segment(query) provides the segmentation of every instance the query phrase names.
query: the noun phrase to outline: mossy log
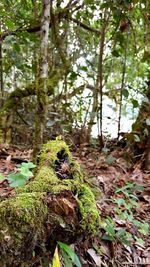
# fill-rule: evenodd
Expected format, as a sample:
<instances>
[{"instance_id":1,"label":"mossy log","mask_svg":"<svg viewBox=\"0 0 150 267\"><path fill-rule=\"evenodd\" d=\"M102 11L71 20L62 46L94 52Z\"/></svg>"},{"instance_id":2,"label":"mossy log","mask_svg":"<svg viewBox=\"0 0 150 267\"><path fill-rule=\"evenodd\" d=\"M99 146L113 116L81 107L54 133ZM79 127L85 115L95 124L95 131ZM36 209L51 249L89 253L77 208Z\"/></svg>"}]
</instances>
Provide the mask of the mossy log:
<instances>
[{"instance_id":1,"label":"mossy log","mask_svg":"<svg viewBox=\"0 0 150 267\"><path fill-rule=\"evenodd\" d=\"M83 176L79 164L75 161L73 159L68 147L64 141L60 140L54 140L56 141L51 141L44 145L39 156L39 162L34 179L24 186L24 187L16 189L15 195L5 200L1 201L0 206L0 266L22 266L21 263L28 263L30 265L33 255L41 255L45 252L53 253L57 241L62 241L68 243L76 242L79 237L86 236L96 233L100 223L99 214L96 207L94 196L90 189L83 181Z\"/></svg>"}]
</instances>

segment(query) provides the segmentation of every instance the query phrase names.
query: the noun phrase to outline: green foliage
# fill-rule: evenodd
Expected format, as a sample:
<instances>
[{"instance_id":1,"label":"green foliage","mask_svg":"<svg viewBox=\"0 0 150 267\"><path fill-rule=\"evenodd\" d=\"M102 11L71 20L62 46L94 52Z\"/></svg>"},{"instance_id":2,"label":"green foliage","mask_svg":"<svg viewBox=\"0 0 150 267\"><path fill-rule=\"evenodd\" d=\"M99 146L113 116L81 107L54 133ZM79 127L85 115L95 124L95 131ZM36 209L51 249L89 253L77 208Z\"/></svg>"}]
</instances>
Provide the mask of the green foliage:
<instances>
[{"instance_id":1,"label":"green foliage","mask_svg":"<svg viewBox=\"0 0 150 267\"><path fill-rule=\"evenodd\" d=\"M142 62L146 62L150 63L150 52L149 51L145 51L143 55Z\"/></svg>"},{"instance_id":2,"label":"green foliage","mask_svg":"<svg viewBox=\"0 0 150 267\"><path fill-rule=\"evenodd\" d=\"M70 247L65 243L61 242L57 242L58 245L57 247L56 245L56 247L52 262L52 267L59 267L61 266L59 253L58 248L59 245L60 250L61 248L61 253L64 266L67 267L72 267L74 266L81 267L81 265L80 261L78 257Z\"/></svg>"},{"instance_id":3,"label":"green foliage","mask_svg":"<svg viewBox=\"0 0 150 267\"><path fill-rule=\"evenodd\" d=\"M115 106L120 105L119 98L120 89L122 90L123 100L122 105L126 110L126 115L133 113L128 107L132 101L133 108L139 108L136 89L139 93L146 95L145 80L148 76L149 52L147 11L149 7L149 1L147 0L141 5L139 1L115 1L115 4L111 1L86 0L83 6L80 6L80 1L75 1L74 8L63 1L60 1L60 6L54 4L54 11L57 15L58 21L58 32L65 32L61 39L61 47L57 47L52 28L51 26L49 30L49 72L50 78L54 78L56 72L63 73L58 78L55 87L54 102L56 100L58 116L52 113L49 118L49 129L57 121L59 125L66 131L73 128L72 125L82 126L83 125L89 127L96 123L96 117L99 117L99 98L94 91L97 78L99 55L99 46L101 38L102 29L105 25L104 20L105 15L109 15L108 24L105 30L104 42L103 53L104 56L102 60L103 71L102 75L103 93L107 96L107 100L114 102ZM3 76L8 78L3 80L6 96L17 87L24 90L28 80L32 83L37 75L40 61L39 56L40 39L37 33L40 27L41 5L41 1L17 1L13 4L12 1L2 1L1 6L1 16L2 24L1 31L3 43L2 50L3 60ZM19 103L21 110L21 114L25 121L32 125L34 118L30 115L33 113L30 109L24 110L26 105L22 104L22 98ZM70 67L66 75L61 59L63 52L67 61L70 61ZM126 60L125 77L124 88L121 88L124 60ZM36 98L31 97L31 109L35 109ZM97 107L91 108L94 102L93 98L97 99ZM54 105L50 105L51 112L55 111ZM121 30L121 26L127 23L125 30ZM83 87L74 94L75 90L78 86ZM68 12L70 19L68 20L64 14ZM125 49L127 49L127 58L125 59ZM85 98L88 94L89 101ZM144 42L142 36L146 36ZM15 69L15 76L13 81L13 78ZM105 116L105 109L103 116Z\"/></svg>"},{"instance_id":4,"label":"green foliage","mask_svg":"<svg viewBox=\"0 0 150 267\"><path fill-rule=\"evenodd\" d=\"M20 173L15 173L17 174L11 173L13 174L9 174L7 178L9 182L11 187L17 187L24 186L25 184L28 179L24 175Z\"/></svg>"},{"instance_id":5,"label":"green foliage","mask_svg":"<svg viewBox=\"0 0 150 267\"><path fill-rule=\"evenodd\" d=\"M106 155L108 155L108 154L110 151L110 149L105 146L105 147L102 148L102 152Z\"/></svg>"},{"instance_id":6,"label":"green foliage","mask_svg":"<svg viewBox=\"0 0 150 267\"><path fill-rule=\"evenodd\" d=\"M125 186L124 186L121 188L117 188L115 192L116 193L123 193L125 196L130 197L132 193L133 193L137 190L144 190L144 186L136 184L137 183L127 182L126 182Z\"/></svg>"},{"instance_id":7,"label":"green foliage","mask_svg":"<svg viewBox=\"0 0 150 267\"><path fill-rule=\"evenodd\" d=\"M129 91L126 89L124 89L122 93L125 98L128 98L129 94Z\"/></svg>"},{"instance_id":8,"label":"green foliage","mask_svg":"<svg viewBox=\"0 0 150 267\"><path fill-rule=\"evenodd\" d=\"M143 190L143 186L132 183L127 182L126 185L121 188L117 188L115 192L115 193L120 195L120 193L122 197L117 197L113 199L115 206L114 210L115 214L115 218L108 217L104 220L102 229L103 228L104 229L106 233L102 236L103 239L108 240L114 241L116 239L121 242L125 244L129 244L132 242L137 242L135 243L140 244L144 244L143 238L139 237L140 234L144 235L148 235L149 231L149 224L145 222L142 222L136 219L134 213L135 209L139 209L138 200L139 199L135 196L135 192L138 190ZM134 227L134 229L136 229L134 234L130 230ZM120 223L120 227L118 226Z\"/></svg>"},{"instance_id":9,"label":"green foliage","mask_svg":"<svg viewBox=\"0 0 150 267\"><path fill-rule=\"evenodd\" d=\"M139 106L139 102L135 99L133 99L132 102L134 108L137 108Z\"/></svg>"},{"instance_id":10,"label":"green foliage","mask_svg":"<svg viewBox=\"0 0 150 267\"><path fill-rule=\"evenodd\" d=\"M33 174L31 170L29 169L32 169L36 167L37 166L32 163L32 162L28 162L26 163L22 163L19 167L18 169L17 167L17 173L12 173L8 175L7 179L9 182L11 187L19 187L24 186L29 179L29 178L33 177Z\"/></svg>"},{"instance_id":11,"label":"green foliage","mask_svg":"<svg viewBox=\"0 0 150 267\"><path fill-rule=\"evenodd\" d=\"M116 160L115 156L114 158L111 154L107 156L106 161L107 164L112 165Z\"/></svg>"},{"instance_id":12,"label":"green foliage","mask_svg":"<svg viewBox=\"0 0 150 267\"><path fill-rule=\"evenodd\" d=\"M102 58L104 92L107 96L108 100L112 100L116 106L120 104L119 99L119 95L121 86L124 61L126 60L125 79L124 89L122 87L123 100L122 105L125 107L132 102L133 108L139 108L136 89L145 96L146 92L145 79L148 78L149 58L148 26L147 11L149 7L149 0L143 1L141 6L140 1L115 1L115 4L111 1L86 0L84 4L80 6L80 1L75 1L73 8L64 1L60 1L60 6L54 3L54 13L56 13L56 24L60 33L64 32L62 38L62 52L57 44L53 35L52 26L49 30L49 74L52 80L58 70L63 73L57 80L54 97L55 103L55 109L51 104L51 111L57 110L60 117L59 125L67 124L80 126L84 125L89 126L94 124L99 111L99 102L96 110L91 108L94 96L96 101L96 91L94 92L97 76L99 56L99 45L101 38L102 29L104 25L104 15L109 13L108 24L105 30L104 43L103 60ZM16 87L24 89L28 81L32 83L37 75L39 56L39 47L40 39L37 33L40 27L41 9L41 1L14 1L2 1L1 6L1 16L2 24L1 31L3 43L2 47L3 63L3 76L8 78L3 80L6 96ZM64 75L65 71L61 60L63 50L66 60L70 60L71 66L68 72ZM32 115L32 110L27 108L28 112L24 112L25 116L25 120L32 124L33 121L29 119L29 109ZM35 98L31 96L31 104L35 107ZM49 117L52 122L57 119L54 114ZM75 88L83 86L81 90L74 94ZM127 23L125 30L121 30L122 23ZM69 12L70 19L69 20L63 15ZM85 94L88 94L90 102L87 101ZM125 49L127 49L127 57L125 60ZM127 114L132 113L127 107ZM73 92L71 98L67 95ZM105 119L105 112L103 112L103 118ZM144 42L142 36L146 36ZM67 97L63 99L64 93ZM21 109L25 109L24 104ZM75 106L77 111L73 111ZM90 117L95 118L90 121ZM74 22L70 21L73 17ZM12 79L15 71L15 77ZM22 101L18 101L21 105Z\"/></svg>"},{"instance_id":13,"label":"green foliage","mask_svg":"<svg viewBox=\"0 0 150 267\"><path fill-rule=\"evenodd\" d=\"M110 240L112 241L114 240L116 235L115 230L115 226L112 218L108 217L105 219L105 221L103 227L103 228L106 232L108 234L105 234L101 237L106 240Z\"/></svg>"},{"instance_id":14,"label":"green foliage","mask_svg":"<svg viewBox=\"0 0 150 267\"><path fill-rule=\"evenodd\" d=\"M61 242L57 242L62 252L64 264L67 267L73 267L73 264L78 267L81 267L81 265L80 261L78 257L70 247L65 243Z\"/></svg>"},{"instance_id":15,"label":"green foliage","mask_svg":"<svg viewBox=\"0 0 150 267\"><path fill-rule=\"evenodd\" d=\"M112 55L115 57L120 57L120 54L118 50L114 49L112 52Z\"/></svg>"},{"instance_id":16,"label":"green foliage","mask_svg":"<svg viewBox=\"0 0 150 267\"><path fill-rule=\"evenodd\" d=\"M4 175L0 173L0 181L2 181L6 178L5 177Z\"/></svg>"},{"instance_id":17,"label":"green foliage","mask_svg":"<svg viewBox=\"0 0 150 267\"><path fill-rule=\"evenodd\" d=\"M14 30L14 23L10 20L8 18L5 22L6 27L10 30Z\"/></svg>"}]
</instances>

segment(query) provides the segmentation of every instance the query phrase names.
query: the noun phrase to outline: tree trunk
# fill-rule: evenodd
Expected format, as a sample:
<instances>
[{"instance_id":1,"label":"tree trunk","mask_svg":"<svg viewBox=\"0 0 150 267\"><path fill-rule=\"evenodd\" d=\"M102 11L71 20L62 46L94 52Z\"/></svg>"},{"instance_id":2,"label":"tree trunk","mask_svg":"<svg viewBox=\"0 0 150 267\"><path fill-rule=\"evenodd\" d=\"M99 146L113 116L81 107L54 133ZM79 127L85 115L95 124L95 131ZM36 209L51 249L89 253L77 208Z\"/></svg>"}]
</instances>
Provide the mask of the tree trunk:
<instances>
[{"instance_id":1,"label":"tree trunk","mask_svg":"<svg viewBox=\"0 0 150 267\"><path fill-rule=\"evenodd\" d=\"M145 168L148 170L150 170L150 81L147 82L148 86L146 95L147 101L144 100L142 104L141 105L138 116L135 122L132 126L132 131L130 136L129 137L129 142L130 142L135 154L140 154L144 152L146 152L145 159ZM139 140L137 142L137 135Z\"/></svg>"},{"instance_id":2,"label":"tree trunk","mask_svg":"<svg viewBox=\"0 0 150 267\"><path fill-rule=\"evenodd\" d=\"M35 158L40 149L43 142L43 136L46 123L47 110L48 106L48 90L47 86L48 76L48 54L47 56L48 50L48 35L49 31L50 15L50 0L42 0L42 8L41 29L41 41L40 62L41 62L40 69L40 76L36 84L37 105L37 111L35 121L35 129L34 146L34 150L33 154Z\"/></svg>"},{"instance_id":3,"label":"tree trunk","mask_svg":"<svg viewBox=\"0 0 150 267\"><path fill-rule=\"evenodd\" d=\"M148 133L148 137L146 149L146 153L145 166L146 170L150 171L150 122L149 124L150 117L150 79L148 82L148 90L147 95L149 102L147 105L147 116L148 122L147 124L149 125L145 125L147 126Z\"/></svg>"},{"instance_id":4,"label":"tree trunk","mask_svg":"<svg viewBox=\"0 0 150 267\"><path fill-rule=\"evenodd\" d=\"M4 99L4 93L3 78L3 61L2 46L2 41L0 38L0 108L2 107ZM3 136L2 125L2 118L0 118L0 144L3 140ZM0 32L1 30L1 20L0 22Z\"/></svg>"},{"instance_id":5,"label":"tree trunk","mask_svg":"<svg viewBox=\"0 0 150 267\"><path fill-rule=\"evenodd\" d=\"M125 84L125 80L126 68L127 55L128 45L128 41L129 33L127 36L127 40L125 46L125 50L123 62L122 76L121 85L120 92L119 107L118 122L118 132L117 137L119 141L120 132L121 124L122 110L122 106L123 92Z\"/></svg>"},{"instance_id":6,"label":"tree trunk","mask_svg":"<svg viewBox=\"0 0 150 267\"><path fill-rule=\"evenodd\" d=\"M145 166L145 169L148 171L150 171L150 126L148 126L148 138L146 150Z\"/></svg>"},{"instance_id":7,"label":"tree trunk","mask_svg":"<svg viewBox=\"0 0 150 267\"><path fill-rule=\"evenodd\" d=\"M98 65L95 89L93 93L93 102L92 111L90 115L90 120L88 130L88 134L90 135L94 121L94 120L97 115L98 130L98 134L100 150L103 146L103 141L102 124L103 102L103 60L103 56L105 41L105 35L109 20L109 13L106 8L104 15L104 20L100 33L99 46Z\"/></svg>"},{"instance_id":8,"label":"tree trunk","mask_svg":"<svg viewBox=\"0 0 150 267\"><path fill-rule=\"evenodd\" d=\"M0 38L0 97L1 95L0 100L0 108L3 104L4 98L4 91L3 76L3 50L2 45L2 41ZM1 30L1 20L0 22L0 32Z\"/></svg>"},{"instance_id":9,"label":"tree trunk","mask_svg":"<svg viewBox=\"0 0 150 267\"><path fill-rule=\"evenodd\" d=\"M103 108L103 71L103 66L104 62L103 58L104 54L105 38L106 30L108 26L109 18L110 14L108 10L106 9L104 13L104 21L101 30L100 38L99 51L99 59L98 66L97 81L97 85L99 97L99 107L97 116L98 122L98 132L99 144L100 150L102 149L103 145Z\"/></svg>"},{"instance_id":10,"label":"tree trunk","mask_svg":"<svg viewBox=\"0 0 150 267\"><path fill-rule=\"evenodd\" d=\"M43 148L39 158L39 164L35 178L22 188L17 189L11 197L5 200L1 200L0 207L0 266L19 266L24 263L30 264L38 258L47 255L47 252L52 257L57 241L62 241L67 243L71 243L77 241L79 237L86 236L96 233L97 229L99 226L99 214L96 207L94 196L90 189L83 181L83 176L81 172L79 164L74 161L68 147L64 141L57 139L57 140L48 142Z\"/></svg>"}]
</instances>

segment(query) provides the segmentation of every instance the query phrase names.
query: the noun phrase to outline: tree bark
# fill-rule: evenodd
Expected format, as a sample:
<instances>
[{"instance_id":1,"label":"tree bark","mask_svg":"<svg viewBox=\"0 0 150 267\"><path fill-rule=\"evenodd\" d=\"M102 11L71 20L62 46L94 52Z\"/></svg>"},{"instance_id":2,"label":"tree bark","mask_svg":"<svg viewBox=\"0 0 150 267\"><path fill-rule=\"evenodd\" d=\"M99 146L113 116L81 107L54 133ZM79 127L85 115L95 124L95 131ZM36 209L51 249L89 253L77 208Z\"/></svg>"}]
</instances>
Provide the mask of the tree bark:
<instances>
[{"instance_id":1,"label":"tree bark","mask_svg":"<svg viewBox=\"0 0 150 267\"><path fill-rule=\"evenodd\" d=\"M122 110L122 106L123 92L125 84L126 67L127 56L128 44L128 38L129 33L128 33L126 42L125 47L124 62L123 60L122 75L121 85L120 92L119 107L118 122L118 132L117 137L119 141L120 133L121 124Z\"/></svg>"},{"instance_id":2,"label":"tree bark","mask_svg":"<svg viewBox=\"0 0 150 267\"><path fill-rule=\"evenodd\" d=\"M2 40L0 40L0 97L1 95L0 100L0 108L3 104L4 98L4 91L3 76L3 53L2 44ZM1 30L1 23L0 25L0 32Z\"/></svg>"},{"instance_id":3,"label":"tree bark","mask_svg":"<svg viewBox=\"0 0 150 267\"><path fill-rule=\"evenodd\" d=\"M103 57L104 51L105 39L105 35L109 20L109 14L107 10L105 10L104 17L104 21L102 27L100 36L99 51L98 71L97 76L97 86L96 86L98 91L99 99L100 97L99 104L99 109L97 112L98 128L98 132L99 144L100 150L102 149L103 145L103 109Z\"/></svg>"},{"instance_id":4,"label":"tree bark","mask_svg":"<svg viewBox=\"0 0 150 267\"><path fill-rule=\"evenodd\" d=\"M43 0L42 3L42 8L41 29L41 43L40 60L41 64L40 65L40 76L36 83L37 106L37 110L35 120L35 127L34 140L33 153L34 157L36 156L40 149L43 142L43 136L46 123L46 119L48 104L48 54L47 56L48 50L48 36L49 32L50 14L50 0Z\"/></svg>"},{"instance_id":5,"label":"tree bark","mask_svg":"<svg viewBox=\"0 0 150 267\"><path fill-rule=\"evenodd\" d=\"M103 102L103 55L105 43L105 38L106 30L108 26L109 20L109 15L110 15L107 9L106 9L104 13L103 24L101 30L100 32L99 30L99 47L98 64L96 81L96 85L94 90L93 93L93 102L92 111L90 115L90 119L89 123L88 132L89 136L91 134L92 126L93 126L95 117L97 116L98 132L99 142L100 150L103 146L103 141L102 124Z\"/></svg>"},{"instance_id":6,"label":"tree bark","mask_svg":"<svg viewBox=\"0 0 150 267\"><path fill-rule=\"evenodd\" d=\"M132 127L132 131L129 136L128 139L128 141L131 147L134 154L135 155L141 154L141 153L145 152L145 169L149 171L150 169L150 81L147 82L148 86L147 90L146 95L147 100L145 102L145 98L141 105L138 116L136 120L133 124ZM138 137L138 141L137 139Z\"/></svg>"},{"instance_id":7,"label":"tree bark","mask_svg":"<svg viewBox=\"0 0 150 267\"><path fill-rule=\"evenodd\" d=\"M101 30L97 31L99 32L99 45L98 64L97 71L96 84L94 89L93 87L93 101L92 110L90 116L89 124L88 129L88 133L90 136L92 129L92 127L94 123L95 118L97 115L98 133L100 149L102 148L103 144L102 126L102 122L103 104L103 56L105 43L106 31L108 26L109 18L109 14L108 10L105 10L104 15L104 19L103 24Z\"/></svg>"}]
</instances>

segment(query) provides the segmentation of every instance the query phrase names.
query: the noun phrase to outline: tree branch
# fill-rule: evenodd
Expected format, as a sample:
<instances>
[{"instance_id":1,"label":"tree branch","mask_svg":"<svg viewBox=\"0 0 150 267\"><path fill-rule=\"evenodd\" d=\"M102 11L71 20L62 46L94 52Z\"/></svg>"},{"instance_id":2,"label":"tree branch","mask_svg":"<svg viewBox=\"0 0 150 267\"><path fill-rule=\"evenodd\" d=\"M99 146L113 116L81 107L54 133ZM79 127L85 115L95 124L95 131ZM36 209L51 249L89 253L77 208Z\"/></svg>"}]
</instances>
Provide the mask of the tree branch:
<instances>
[{"instance_id":1,"label":"tree branch","mask_svg":"<svg viewBox=\"0 0 150 267\"><path fill-rule=\"evenodd\" d=\"M71 17L70 17L67 19L75 23L82 28L89 31L94 33L98 35L100 35L101 32L100 31L89 26L83 23L78 20Z\"/></svg>"},{"instance_id":2,"label":"tree branch","mask_svg":"<svg viewBox=\"0 0 150 267\"><path fill-rule=\"evenodd\" d=\"M8 98L5 102L4 106L0 109L0 113L7 112L15 106L17 107L17 106L22 98L23 98L36 95L35 87L35 83L31 83L33 84L29 84L26 88L22 89L18 88L10 94ZM76 88L71 92L67 94L67 98L68 100L77 95L82 93L85 87L85 86L90 89L93 90L93 86L87 85L82 85ZM60 99L63 100L66 98L66 94L65 94L59 93L61 94L56 95L53 99L49 101L49 104L54 101L58 102ZM48 96L50 96L53 94L54 86L50 85L48 87Z\"/></svg>"},{"instance_id":3,"label":"tree branch","mask_svg":"<svg viewBox=\"0 0 150 267\"><path fill-rule=\"evenodd\" d=\"M62 19L66 19L73 22L82 28L88 31L95 33L96 35L100 35L100 31L91 27L90 26L85 24L74 18L70 17L69 18L69 14L70 6L67 7L62 10L57 14L58 18L58 22L59 24ZM40 32L40 20L36 22L36 25L32 26L31 25L28 27L24 26L20 27L14 31L6 31L1 34L0 35L0 39L1 41L5 39L7 36L11 35L15 35L19 32L23 32L34 33ZM51 22L50 20L49 28L51 28ZM73 10L76 11L76 10L77 9ZM81 5L80 6L81 8Z\"/></svg>"},{"instance_id":4,"label":"tree branch","mask_svg":"<svg viewBox=\"0 0 150 267\"><path fill-rule=\"evenodd\" d=\"M50 11L51 19L51 24L52 32L54 36L54 42L55 44L63 64L64 64L64 65L66 69L67 72L70 66L70 62L68 58L67 59L67 54L64 48L63 40L62 39L59 33L58 20L57 14L54 14L53 10L52 1L51 2L51 10L50 8L51 12Z\"/></svg>"}]
</instances>

